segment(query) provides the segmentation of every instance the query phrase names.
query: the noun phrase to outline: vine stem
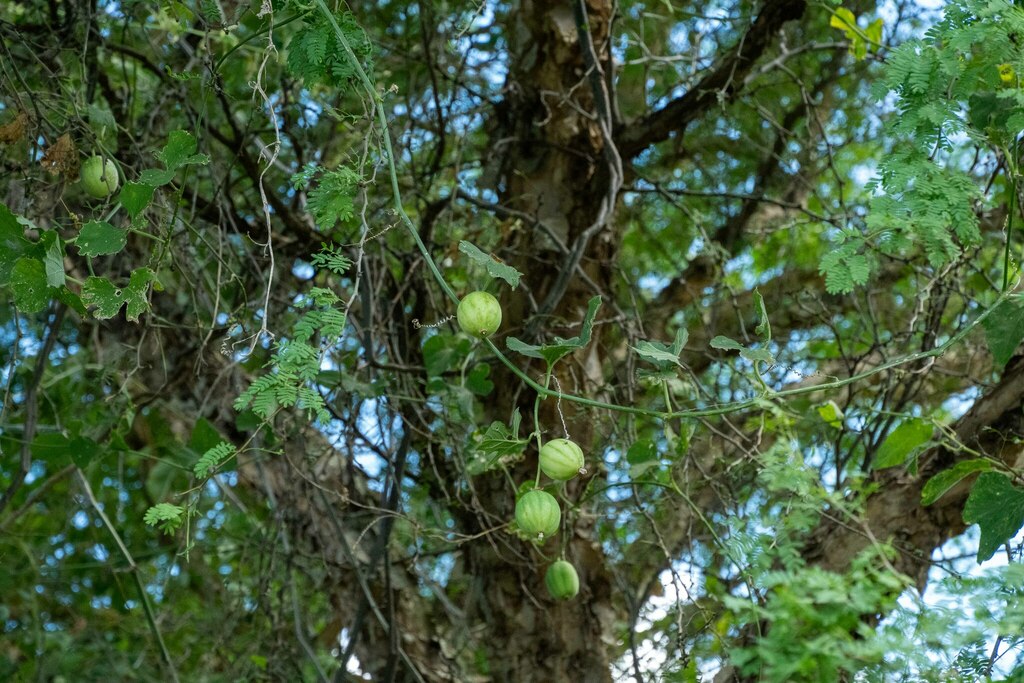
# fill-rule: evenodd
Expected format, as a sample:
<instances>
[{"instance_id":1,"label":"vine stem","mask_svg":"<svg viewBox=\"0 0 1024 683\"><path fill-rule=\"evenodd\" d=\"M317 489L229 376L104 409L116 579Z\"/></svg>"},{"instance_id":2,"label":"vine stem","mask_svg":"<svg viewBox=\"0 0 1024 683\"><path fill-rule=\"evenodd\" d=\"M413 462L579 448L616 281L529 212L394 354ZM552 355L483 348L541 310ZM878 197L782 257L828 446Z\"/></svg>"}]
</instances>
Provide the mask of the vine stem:
<instances>
[{"instance_id":1,"label":"vine stem","mask_svg":"<svg viewBox=\"0 0 1024 683\"><path fill-rule=\"evenodd\" d=\"M173 682L178 683L179 677L157 622L137 565L116 529L97 500L83 471L77 465L74 470L81 486L92 507L97 514L112 537L123 558L128 564L128 569L134 580L150 630L159 647L162 658L167 667Z\"/></svg>"},{"instance_id":2,"label":"vine stem","mask_svg":"<svg viewBox=\"0 0 1024 683\"><path fill-rule=\"evenodd\" d=\"M1010 257L1014 218L1015 206L1017 198L1017 165L1013 157L1004 147L1003 152L1007 165L1007 178L1010 192L1008 216L1007 217L1006 240L1003 263L1003 291L1008 290L1010 275ZM1014 153L1018 148L1015 143Z\"/></svg>"},{"instance_id":3,"label":"vine stem","mask_svg":"<svg viewBox=\"0 0 1024 683\"><path fill-rule=\"evenodd\" d=\"M325 0L314 0L315 4L331 25L337 39L351 63L361 84L373 103L373 107L380 124L382 141L385 149L392 191L394 209L412 236L434 277L445 293L457 305L460 300L445 280L411 219L407 214L403 205L386 112L383 106L383 101L344 34L334 15L328 7Z\"/></svg>"},{"instance_id":4,"label":"vine stem","mask_svg":"<svg viewBox=\"0 0 1024 683\"><path fill-rule=\"evenodd\" d=\"M614 404L556 391L540 385L514 363L487 337L484 341L502 364L523 382L541 396L557 398L590 407L628 414L648 416L663 419L696 418L725 415L747 409L771 398L780 399L842 387L902 365L926 358L940 356L947 350L961 341L981 323L996 307L1011 295L1013 288L1008 284L996 301L959 332L944 343L928 351L915 352L846 378L811 386L773 392L754 398L721 404L711 408L661 412L637 407ZM403 206L386 113L381 95L377 93L373 82L367 74L337 21L324 0L313 1L330 24L339 43L350 61L363 88L371 100L381 127L381 135L386 154L394 209L409 232L438 285L456 305L460 300L446 281Z\"/></svg>"}]
</instances>

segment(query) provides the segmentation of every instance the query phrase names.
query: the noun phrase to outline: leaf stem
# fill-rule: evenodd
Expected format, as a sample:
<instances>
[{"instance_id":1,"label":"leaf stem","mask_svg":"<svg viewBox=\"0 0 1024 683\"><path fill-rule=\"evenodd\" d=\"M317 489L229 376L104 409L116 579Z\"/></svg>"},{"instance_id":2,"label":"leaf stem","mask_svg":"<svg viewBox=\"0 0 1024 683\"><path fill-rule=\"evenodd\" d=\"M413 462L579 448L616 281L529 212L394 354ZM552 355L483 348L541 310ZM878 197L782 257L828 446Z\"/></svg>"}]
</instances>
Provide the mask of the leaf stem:
<instances>
[{"instance_id":1,"label":"leaf stem","mask_svg":"<svg viewBox=\"0 0 1024 683\"><path fill-rule=\"evenodd\" d=\"M543 444L539 419L539 406L543 396L539 391L535 396L534 413L534 432L537 444L537 466L535 483L535 487L539 487L541 475L540 460L540 452ZM544 380L544 387L546 390L549 386L552 370L552 366L548 364Z\"/></svg>"}]
</instances>

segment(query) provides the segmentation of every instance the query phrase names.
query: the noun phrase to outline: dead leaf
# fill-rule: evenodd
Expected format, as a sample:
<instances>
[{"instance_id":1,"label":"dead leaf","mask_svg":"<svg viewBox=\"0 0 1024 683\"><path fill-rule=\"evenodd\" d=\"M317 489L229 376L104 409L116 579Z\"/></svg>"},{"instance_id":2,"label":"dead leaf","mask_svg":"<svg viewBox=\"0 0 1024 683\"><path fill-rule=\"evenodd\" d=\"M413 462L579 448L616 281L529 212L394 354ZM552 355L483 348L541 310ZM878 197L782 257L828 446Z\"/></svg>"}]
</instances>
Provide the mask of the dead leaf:
<instances>
[{"instance_id":1,"label":"dead leaf","mask_svg":"<svg viewBox=\"0 0 1024 683\"><path fill-rule=\"evenodd\" d=\"M25 135L28 129L29 118L26 112L20 112L15 118L7 123L0 126L0 144L10 144L20 141Z\"/></svg>"},{"instance_id":2,"label":"dead leaf","mask_svg":"<svg viewBox=\"0 0 1024 683\"><path fill-rule=\"evenodd\" d=\"M65 133L56 140L46 151L40 162L44 169L53 175L63 174L71 178L77 175L79 163L77 149L69 134Z\"/></svg>"}]
</instances>

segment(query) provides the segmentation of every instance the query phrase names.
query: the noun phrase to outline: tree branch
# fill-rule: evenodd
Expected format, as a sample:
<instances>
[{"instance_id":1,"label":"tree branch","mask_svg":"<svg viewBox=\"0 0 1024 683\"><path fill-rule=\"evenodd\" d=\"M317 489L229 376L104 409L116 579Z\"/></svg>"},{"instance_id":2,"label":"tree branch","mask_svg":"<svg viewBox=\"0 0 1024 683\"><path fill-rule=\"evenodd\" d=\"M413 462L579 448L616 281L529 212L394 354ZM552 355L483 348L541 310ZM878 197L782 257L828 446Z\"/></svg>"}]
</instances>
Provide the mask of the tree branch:
<instances>
[{"instance_id":1,"label":"tree branch","mask_svg":"<svg viewBox=\"0 0 1024 683\"><path fill-rule=\"evenodd\" d=\"M902 467L873 472L869 486L877 486L879 491L869 498L861 522L827 517L814 533L804 553L809 562L834 571L843 571L855 556L871 543L871 538L892 542L900 552L893 563L896 569L914 579L920 589L926 584L933 550L965 529L962 512L973 478L959 484L930 506L921 506L921 493L926 481L962 458L962 453L940 445L921 455L918 475L910 476ZM968 410L953 427L957 440L971 448L1001 460L1012 466L1021 454L1019 439L1024 436L1024 355L1010 361L999 383Z\"/></svg>"},{"instance_id":2,"label":"tree branch","mask_svg":"<svg viewBox=\"0 0 1024 683\"><path fill-rule=\"evenodd\" d=\"M738 93L755 62L769 46L771 40L785 22L800 18L806 9L806 0L768 0L757 18L735 47L720 61L716 68L691 89L662 108L639 119L626 123L616 131L617 146L623 159L633 158L649 146L667 139L674 133L683 132L688 125L716 103L733 99Z\"/></svg>"}]
</instances>

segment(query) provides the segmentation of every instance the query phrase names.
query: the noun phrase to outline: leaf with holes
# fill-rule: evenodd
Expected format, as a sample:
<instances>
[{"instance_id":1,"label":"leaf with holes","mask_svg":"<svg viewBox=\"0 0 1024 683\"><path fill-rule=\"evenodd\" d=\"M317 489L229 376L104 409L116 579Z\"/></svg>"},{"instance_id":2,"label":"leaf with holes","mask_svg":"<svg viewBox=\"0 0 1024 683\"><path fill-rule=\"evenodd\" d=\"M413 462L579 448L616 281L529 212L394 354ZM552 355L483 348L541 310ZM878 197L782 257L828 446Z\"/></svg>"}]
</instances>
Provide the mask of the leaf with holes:
<instances>
[{"instance_id":1,"label":"leaf with holes","mask_svg":"<svg viewBox=\"0 0 1024 683\"><path fill-rule=\"evenodd\" d=\"M50 290L44 265L39 259L23 257L17 260L11 272L10 281L15 306L23 313L36 313L45 309L50 299Z\"/></svg>"},{"instance_id":2,"label":"leaf with holes","mask_svg":"<svg viewBox=\"0 0 1024 683\"><path fill-rule=\"evenodd\" d=\"M156 281L156 275L150 268L141 268L132 272L127 287L118 287L108 279L92 276L88 278L82 288L82 300L87 306L95 307L94 314L97 318L105 319L115 317L122 307L126 305L126 316L129 321L137 321L140 315L149 308L148 293L150 283Z\"/></svg>"}]
</instances>

